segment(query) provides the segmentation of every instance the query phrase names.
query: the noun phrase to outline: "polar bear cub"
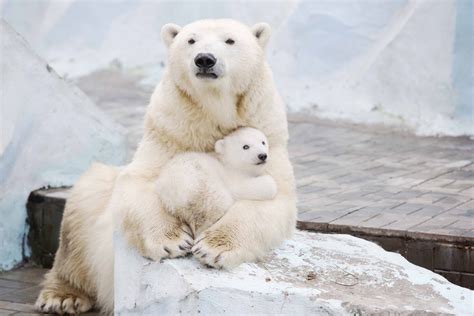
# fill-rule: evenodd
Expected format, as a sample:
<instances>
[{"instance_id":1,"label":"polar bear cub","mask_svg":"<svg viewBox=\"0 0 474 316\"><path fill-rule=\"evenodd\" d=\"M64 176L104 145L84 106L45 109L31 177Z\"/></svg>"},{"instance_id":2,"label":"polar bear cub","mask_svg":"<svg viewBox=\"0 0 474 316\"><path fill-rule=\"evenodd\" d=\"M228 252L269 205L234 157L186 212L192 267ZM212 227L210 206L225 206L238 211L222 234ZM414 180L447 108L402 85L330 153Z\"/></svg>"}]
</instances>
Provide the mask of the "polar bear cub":
<instances>
[{"instance_id":1,"label":"polar bear cub","mask_svg":"<svg viewBox=\"0 0 474 316\"><path fill-rule=\"evenodd\" d=\"M272 200L277 193L277 186L272 176L265 174L265 167L269 159L268 144L266 136L259 130L243 126L215 143L215 152L209 153L188 152L177 155L165 165L156 182L157 191L164 208L169 212L187 223L197 236L200 232L209 227L225 214L236 200Z\"/></svg>"}]
</instances>

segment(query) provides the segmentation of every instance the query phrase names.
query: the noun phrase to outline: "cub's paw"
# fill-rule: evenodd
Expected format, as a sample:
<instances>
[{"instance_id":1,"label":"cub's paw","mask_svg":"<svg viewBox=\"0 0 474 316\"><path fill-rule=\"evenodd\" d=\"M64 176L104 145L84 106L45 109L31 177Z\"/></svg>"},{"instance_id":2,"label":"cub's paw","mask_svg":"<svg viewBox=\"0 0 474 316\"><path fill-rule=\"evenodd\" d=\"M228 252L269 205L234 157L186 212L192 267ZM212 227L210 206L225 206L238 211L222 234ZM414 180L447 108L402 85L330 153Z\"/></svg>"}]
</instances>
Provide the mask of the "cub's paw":
<instances>
[{"instance_id":1,"label":"cub's paw","mask_svg":"<svg viewBox=\"0 0 474 316\"><path fill-rule=\"evenodd\" d=\"M170 258L175 258L185 256L190 253L194 243L194 237L192 231L187 225L183 224L172 228L166 231L162 239L162 242L157 244L153 238L146 238L145 242L148 249L155 249L150 253L152 254L151 259L158 261L163 259Z\"/></svg>"},{"instance_id":2,"label":"cub's paw","mask_svg":"<svg viewBox=\"0 0 474 316\"><path fill-rule=\"evenodd\" d=\"M217 229L213 230L209 229L199 236L192 249L193 256L203 264L207 266L219 269L223 268L226 269L230 269L237 266L246 260L243 250L239 248L231 234L223 229Z\"/></svg>"},{"instance_id":3,"label":"cub's paw","mask_svg":"<svg viewBox=\"0 0 474 316\"><path fill-rule=\"evenodd\" d=\"M39 312L44 313L69 314L73 315L77 314L84 313L92 309L93 305L91 300L84 296L76 296L69 293L59 293L51 290L45 289L40 294L35 304L35 307Z\"/></svg>"},{"instance_id":4,"label":"cub's paw","mask_svg":"<svg viewBox=\"0 0 474 316\"><path fill-rule=\"evenodd\" d=\"M265 175L260 177L259 178L262 183L260 188L261 188L265 200L270 200L274 199L277 193L277 186L275 181L273 177L269 175Z\"/></svg>"}]
</instances>

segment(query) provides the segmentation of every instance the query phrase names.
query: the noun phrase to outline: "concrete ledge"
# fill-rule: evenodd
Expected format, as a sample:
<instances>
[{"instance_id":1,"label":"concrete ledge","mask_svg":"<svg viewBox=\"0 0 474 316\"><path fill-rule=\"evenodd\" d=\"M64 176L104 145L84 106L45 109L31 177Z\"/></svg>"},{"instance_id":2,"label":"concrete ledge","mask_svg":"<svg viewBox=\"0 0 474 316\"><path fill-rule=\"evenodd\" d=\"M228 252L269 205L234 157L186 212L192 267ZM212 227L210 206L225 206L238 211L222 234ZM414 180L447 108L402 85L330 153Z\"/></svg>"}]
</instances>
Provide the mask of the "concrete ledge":
<instances>
[{"instance_id":1,"label":"concrete ledge","mask_svg":"<svg viewBox=\"0 0 474 316\"><path fill-rule=\"evenodd\" d=\"M298 228L301 229L324 233L348 234L375 242L381 246L386 250L400 253L404 257L412 263L426 268L442 275L452 282L459 285L472 289L474 289L474 238L469 236L452 236L419 232L411 232L386 229L353 226L347 225L337 225L326 223L321 223L298 221Z\"/></svg>"},{"instance_id":2,"label":"concrete ledge","mask_svg":"<svg viewBox=\"0 0 474 316\"><path fill-rule=\"evenodd\" d=\"M232 315L251 314L284 314L288 315L315 314L327 315L346 314L362 315L376 313L390 314L427 313L469 314L473 305L473 291L452 284L439 275L410 263L399 254L387 252L375 244L352 236L297 232L294 238L269 255L260 263L242 265L230 272L205 268L192 258L165 260L161 263L148 261L127 246L119 235L115 236L116 259L115 264L115 311L117 315L135 315L146 314L173 315L180 314L203 315L224 313Z\"/></svg>"},{"instance_id":3,"label":"concrete ledge","mask_svg":"<svg viewBox=\"0 0 474 316\"><path fill-rule=\"evenodd\" d=\"M425 241L434 241L444 243L456 244L462 246L474 246L474 237L466 236L446 235L422 232L401 230L379 228L373 227L367 227L351 225L345 225L304 221L298 221L298 227L301 229L322 232L334 233L353 234L394 237L400 237L406 239Z\"/></svg>"},{"instance_id":4,"label":"concrete ledge","mask_svg":"<svg viewBox=\"0 0 474 316\"><path fill-rule=\"evenodd\" d=\"M51 268L54 261L54 256L59 245L59 237L61 221L67 197L70 189L64 186L63 188L46 189L42 189L31 192L28 198L27 207L27 223L29 224L28 239L28 243L31 249L31 255L30 260L36 264L46 268Z\"/></svg>"}]
</instances>

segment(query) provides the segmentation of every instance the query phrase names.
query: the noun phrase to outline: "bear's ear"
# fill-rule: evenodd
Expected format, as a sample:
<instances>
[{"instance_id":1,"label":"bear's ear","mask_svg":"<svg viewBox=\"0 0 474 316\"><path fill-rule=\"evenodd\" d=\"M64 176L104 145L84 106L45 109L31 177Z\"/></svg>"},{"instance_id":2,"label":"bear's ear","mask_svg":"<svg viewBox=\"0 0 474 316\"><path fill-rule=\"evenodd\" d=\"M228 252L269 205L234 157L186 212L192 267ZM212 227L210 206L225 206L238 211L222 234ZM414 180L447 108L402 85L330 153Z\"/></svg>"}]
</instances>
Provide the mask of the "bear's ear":
<instances>
[{"instance_id":1,"label":"bear's ear","mask_svg":"<svg viewBox=\"0 0 474 316\"><path fill-rule=\"evenodd\" d=\"M175 24L170 23L164 25L161 30L161 37L167 48L168 47L169 47L173 41L173 40L179 32L181 29L181 27Z\"/></svg>"},{"instance_id":2,"label":"bear's ear","mask_svg":"<svg viewBox=\"0 0 474 316\"><path fill-rule=\"evenodd\" d=\"M271 35L271 27L266 23L258 23L253 26L252 26L251 30L253 34L257 39L258 42L262 48L265 48Z\"/></svg>"},{"instance_id":3,"label":"bear's ear","mask_svg":"<svg viewBox=\"0 0 474 316\"><path fill-rule=\"evenodd\" d=\"M215 144L215 152L218 154L222 154L224 150L224 143L225 143L223 139L218 140Z\"/></svg>"}]
</instances>

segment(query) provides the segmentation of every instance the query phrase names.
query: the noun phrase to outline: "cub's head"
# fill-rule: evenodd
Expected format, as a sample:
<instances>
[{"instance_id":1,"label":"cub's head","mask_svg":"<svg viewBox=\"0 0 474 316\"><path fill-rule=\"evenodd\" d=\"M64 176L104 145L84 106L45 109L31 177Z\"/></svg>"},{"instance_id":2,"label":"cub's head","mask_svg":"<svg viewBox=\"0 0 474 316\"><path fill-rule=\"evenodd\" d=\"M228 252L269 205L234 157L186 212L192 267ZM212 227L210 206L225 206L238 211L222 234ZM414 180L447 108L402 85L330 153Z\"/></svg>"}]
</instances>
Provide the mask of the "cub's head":
<instances>
[{"instance_id":1,"label":"cub's head","mask_svg":"<svg viewBox=\"0 0 474 316\"><path fill-rule=\"evenodd\" d=\"M215 144L215 151L217 154L219 159L225 167L229 167L255 176L263 174L264 168L269 158L268 148L268 142L266 136L259 130L252 128L245 127L239 129L228 135L224 139L218 140Z\"/></svg>"},{"instance_id":2,"label":"cub's head","mask_svg":"<svg viewBox=\"0 0 474 316\"><path fill-rule=\"evenodd\" d=\"M245 90L258 68L264 62L264 49L270 37L270 26L265 23L260 23L250 27L234 20L226 19L202 20L181 27L174 24L167 24L162 27L161 34L163 40L169 51L169 66L170 72L177 84L186 90L227 87L238 93Z\"/></svg>"}]
</instances>

